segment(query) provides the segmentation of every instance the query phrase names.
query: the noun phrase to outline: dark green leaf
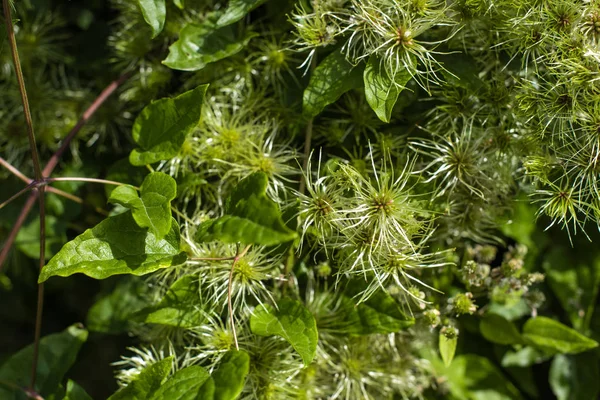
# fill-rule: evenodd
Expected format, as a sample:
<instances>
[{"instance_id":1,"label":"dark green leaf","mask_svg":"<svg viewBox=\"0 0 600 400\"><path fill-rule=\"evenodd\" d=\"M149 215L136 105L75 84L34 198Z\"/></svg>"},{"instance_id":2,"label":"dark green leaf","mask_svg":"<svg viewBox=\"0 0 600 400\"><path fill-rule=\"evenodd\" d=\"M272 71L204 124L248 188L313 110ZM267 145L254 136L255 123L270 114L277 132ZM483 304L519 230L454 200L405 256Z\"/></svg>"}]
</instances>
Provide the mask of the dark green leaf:
<instances>
[{"instance_id":1,"label":"dark green leaf","mask_svg":"<svg viewBox=\"0 0 600 400\"><path fill-rule=\"evenodd\" d=\"M152 30L152 38L155 38L163 29L165 23L166 17L166 7L165 0L137 0L142 12L144 18L147 23L151 26Z\"/></svg>"},{"instance_id":2,"label":"dark green leaf","mask_svg":"<svg viewBox=\"0 0 600 400\"><path fill-rule=\"evenodd\" d=\"M224 26L229 25L236 22L240 20L255 8L262 4L267 0L230 0L227 8L224 13L220 17L217 23L218 26Z\"/></svg>"},{"instance_id":3,"label":"dark green leaf","mask_svg":"<svg viewBox=\"0 0 600 400\"><path fill-rule=\"evenodd\" d=\"M598 399L600 394L600 371L598 365L598 359L596 355L592 353L574 355L566 355L560 354L556 355L550 368L549 379L550 386L558 400L571 400Z\"/></svg>"},{"instance_id":4,"label":"dark green leaf","mask_svg":"<svg viewBox=\"0 0 600 400\"><path fill-rule=\"evenodd\" d=\"M169 55L162 63L172 69L188 71L196 71L204 68L207 64L212 63L231 56L237 53L243 49L254 35L252 34L239 35L237 27L231 25L225 26L220 28L208 23L201 24L193 23L188 23L181 31L179 35L179 39L169 47Z\"/></svg>"},{"instance_id":5,"label":"dark green leaf","mask_svg":"<svg viewBox=\"0 0 600 400\"><path fill-rule=\"evenodd\" d=\"M296 233L287 228L282 220L280 211L275 203L265 195L268 182L267 175L261 172L257 172L239 182L228 199L225 211L226 215L216 219L207 221L199 226L196 236L197 241L204 242L217 240L228 243L258 244L268 246L290 241L296 237Z\"/></svg>"},{"instance_id":6,"label":"dark green leaf","mask_svg":"<svg viewBox=\"0 0 600 400\"><path fill-rule=\"evenodd\" d=\"M80 386L72 380L68 380L65 396L64 396L63 400L92 400L88 393Z\"/></svg>"},{"instance_id":7,"label":"dark green leaf","mask_svg":"<svg viewBox=\"0 0 600 400\"><path fill-rule=\"evenodd\" d=\"M589 350L598 346L597 342L584 336L576 331L554 320L544 317L536 317L528 320L523 327L523 337L526 343L551 353L568 353L573 354Z\"/></svg>"},{"instance_id":8,"label":"dark green leaf","mask_svg":"<svg viewBox=\"0 0 600 400\"><path fill-rule=\"evenodd\" d=\"M171 377L157 390L151 398L151 400L203 400L203 397L199 397L199 393L203 385L210 379L210 375L204 368L197 366L191 366L180 370Z\"/></svg>"},{"instance_id":9,"label":"dark green leaf","mask_svg":"<svg viewBox=\"0 0 600 400\"><path fill-rule=\"evenodd\" d=\"M278 309L276 310L269 306L260 306L256 308L254 313L250 319L250 324L252 332L260 336L267 336L276 335L286 339L299 354L303 360L305 365L309 365L315 357L318 339L318 333L315 319L311 312L301 303L292 299L283 298L278 304Z\"/></svg>"},{"instance_id":10,"label":"dark green leaf","mask_svg":"<svg viewBox=\"0 0 600 400\"><path fill-rule=\"evenodd\" d=\"M440 354L445 365L448 367L451 363L454 357L456 349L458 339L457 335L452 338L449 338L441 332L439 335L439 344L438 342Z\"/></svg>"},{"instance_id":11,"label":"dark green leaf","mask_svg":"<svg viewBox=\"0 0 600 400\"><path fill-rule=\"evenodd\" d=\"M317 115L328 105L335 102L344 93L354 88L359 88L363 83L362 79L363 69L361 66L354 66L346 60L345 56L338 50L336 50L325 58L312 73L308 87L304 90L303 99L303 113L309 118Z\"/></svg>"},{"instance_id":12,"label":"dark green leaf","mask_svg":"<svg viewBox=\"0 0 600 400\"><path fill-rule=\"evenodd\" d=\"M445 54L436 56L436 60L443 62L444 68L442 71L445 77L449 83L463 87L476 92L483 86L483 81L478 76L480 70L475 59L468 55L464 54Z\"/></svg>"},{"instance_id":13,"label":"dark green leaf","mask_svg":"<svg viewBox=\"0 0 600 400\"><path fill-rule=\"evenodd\" d=\"M391 114L401 92L411 78L415 71L409 71L406 69L399 71L392 77L387 74L381 63L380 58L372 54L364 70L364 80L365 96L368 103L382 121L386 122L390 122ZM416 60L413 64L416 70Z\"/></svg>"},{"instance_id":14,"label":"dark green leaf","mask_svg":"<svg viewBox=\"0 0 600 400\"><path fill-rule=\"evenodd\" d=\"M30 258L39 259L40 249L40 219L36 218L20 229L15 241L15 246ZM51 215L46 215L45 258L49 259L56 253L67 240L66 229L66 224L61 220Z\"/></svg>"},{"instance_id":15,"label":"dark green leaf","mask_svg":"<svg viewBox=\"0 0 600 400\"><path fill-rule=\"evenodd\" d=\"M120 186L113 190L110 196L109 201L113 203L120 204L125 207L132 210L132 216L140 227L147 228L156 238L161 239L170 231L172 218L170 206L177 193L177 185L174 179L165 173L159 172L152 172L144 180L140 189L140 197L133 187L126 185Z\"/></svg>"},{"instance_id":16,"label":"dark green leaf","mask_svg":"<svg viewBox=\"0 0 600 400\"><path fill-rule=\"evenodd\" d=\"M522 343L523 341L518 330L514 324L503 317L499 315L489 313L481 319L479 327L483 337L491 342L505 345L518 344Z\"/></svg>"},{"instance_id":17,"label":"dark green leaf","mask_svg":"<svg viewBox=\"0 0 600 400\"><path fill-rule=\"evenodd\" d=\"M144 275L159 269L179 264L185 261L187 255L179 252L180 241L179 228L176 221L172 221L171 231L160 241L145 229L138 226L130 212L126 212L106 219L93 228L89 229L65 245L49 262L42 270L38 281L43 282L52 276L69 276L75 273L82 273L96 279L103 279L113 275L122 274Z\"/></svg>"},{"instance_id":18,"label":"dark green leaf","mask_svg":"<svg viewBox=\"0 0 600 400\"><path fill-rule=\"evenodd\" d=\"M188 275L179 279L173 284L159 303L138 312L134 317L137 321L178 327L189 328L200 325L205 319L198 306L200 299L199 295L200 291L198 279L195 275Z\"/></svg>"},{"instance_id":19,"label":"dark green leaf","mask_svg":"<svg viewBox=\"0 0 600 400\"><path fill-rule=\"evenodd\" d=\"M159 161L169 159L177 155L187 136L199 123L201 112L201 108L208 85L201 85L174 98L166 98L155 101L145 107L135 120L132 132L133 138L140 148L132 151L129 158L131 164L138 166L149 164Z\"/></svg>"},{"instance_id":20,"label":"dark green leaf","mask_svg":"<svg viewBox=\"0 0 600 400\"><path fill-rule=\"evenodd\" d=\"M77 325L72 325L63 332L49 335L44 337L40 340L36 384L35 391L44 396L48 396L57 390L65 374L72 366L81 347L88 337L88 332L84 329ZM12 383L22 387L28 387L30 383L33 354L33 345L29 345L16 353L3 363L0 369L0 380ZM0 384L0 399L5 400L21 399L20 393L7 390Z\"/></svg>"},{"instance_id":21,"label":"dark green leaf","mask_svg":"<svg viewBox=\"0 0 600 400\"><path fill-rule=\"evenodd\" d=\"M143 369L140 373L129 385L110 396L108 400L148 400L159 388L172 369L173 357L170 357L159 361Z\"/></svg>"},{"instance_id":22,"label":"dark green leaf","mask_svg":"<svg viewBox=\"0 0 600 400\"><path fill-rule=\"evenodd\" d=\"M214 381L214 396L210 399L219 400L236 400L244 387L245 379L249 372L250 364L250 357L246 352L242 351L231 350L224 355L217 369L213 372L212 377ZM210 385L205 385L209 392L211 389ZM210 397L202 397L202 399L207 399Z\"/></svg>"}]
</instances>

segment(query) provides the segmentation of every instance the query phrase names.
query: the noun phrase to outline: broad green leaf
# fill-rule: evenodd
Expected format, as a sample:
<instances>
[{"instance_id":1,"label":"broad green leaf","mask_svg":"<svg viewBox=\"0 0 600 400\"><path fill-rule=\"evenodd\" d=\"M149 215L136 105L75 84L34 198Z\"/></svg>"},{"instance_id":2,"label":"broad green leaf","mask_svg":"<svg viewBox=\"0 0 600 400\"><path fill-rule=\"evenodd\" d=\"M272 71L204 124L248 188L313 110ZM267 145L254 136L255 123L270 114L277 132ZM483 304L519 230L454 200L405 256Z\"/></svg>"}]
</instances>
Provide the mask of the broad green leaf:
<instances>
[{"instance_id":1,"label":"broad green leaf","mask_svg":"<svg viewBox=\"0 0 600 400\"><path fill-rule=\"evenodd\" d=\"M199 123L201 112L201 108L208 85L201 85L174 98L164 98L153 102L144 108L135 121L132 130L133 138L140 148L132 151L129 158L132 165L141 166L172 158L178 154L187 136Z\"/></svg>"},{"instance_id":2,"label":"broad green leaf","mask_svg":"<svg viewBox=\"0 0 600 400\"><path fill-rule=\"evenodd\" d=\"M378 117L385 122L390 122L391 114L401 92L416 71L410 71L406 69L399 71L394 76L390 76L385 70L382 65L379 57L372 55L369 59L364 71L364 80L365 96L369 104ZM416 70L416 61L413 59L413 64Z\"/></svg>"},{"instance_id":3,"label":"broad green leaf","mask_svg":"<svg viewBox=\"0 0 600 400\"><path fill-rule=\"evenodd\" d=\"M88 337L88 332L77 324L71 326L61 333L52 334L44 337L40 340L36 384L35 391L44 396L49 396L57 390L65 374L72 366L81 347ZM0 368L0 380L12 383L22 387L28 387L30 383L33 354L33 345L29 345L16 353L6 360ZM23 395L19 392L9 391L0 384L0 400L14 400L21 399Z\"/></svg>"},{"instance_id":4,"label":"broad green leaf","mask_svg":"<svg viewBox=\"0 0 600 400\"><path fill-rule=\"evenodd\" d=\"M16 247L30 258L39 259L40 245L40 219L36 218L26 225L22 227L17 235L15 242ZM51 215L46 215L45 256L46 259L50 259L61 247L67 240L66 229L66 225L63 220Z\"/></svg>"},{"instance_id":5,"label":"broad green leaf","mask_svg":"<svg viewBox=\"0 0 600 400\"><path fill-rule=\"evenodd\" d=\"M63 400L92 400L88 393L79 385L75 382L71 380L68 380L65 396L64 396Z\"/></svg>"},{"instance_id":6,"label":"broad green leaf","mask_svg":"<svg viewBox=\"0 0 600 400\"><path fill-rule=\"evenodd\" d=\"M440 332L439 337L439 343L438 343L440 354L445 365L448 367L451 363L454 357L457 345L458 337L449 338Z\"/></svg>"},{"instance_id":7,"label":"broad green leaf","mask_svg":"<svg viewBox=\"0 0 600 400\"><path fill-rule=\"evenodd\" d=\"M165 23L166 17L166 5L165 0L137 0L142 12L145 21L149 24L152 29L152 38L154 38L160 34L163 29Z\"/></svg>"},{"instance_id":8,"label":"broad green leaf","mask_svg":"<svg viewBox=\"0 0 600 400\"><path fill-rule=\"evenodd\" d=\"M162 63L172 69L188 71L196 71L204 68L207 64L212 63L231 56L237 53L243 49L254 35L247 33L240 35L238 27L230 25L222 27L217 27L209 23L197 24L199 23L188 23L180 32L178 40L169 47L169 55Z\"/></svg>"},{"instance_id":9,"label":"broad green leaf","mask_svg":"<svg viewBox=\"0 0 600 400\"><path fill-rule=\"evenodd\" d=\"M240 20L244 17L251 11L265 2L267 0L230 0L227 8L218 20L217 25L222 27L236 22Z\"/></svg>"},{"instance_id":10,"label":"broad green leaf","mask_svg":"<svg viewBox=\"0 0 600 400\"><path fill-rule=\"evenodd\" d=\"M168 357L144 368L134 380L127 386L114 393L108 400L148 400L159 388L172 369L173 357Z\"/></svg>"},{"instance_id":11,"label":"broad green leaf","mask_svg":"<svg viewBox=\"0 0 600 400\"><path fill-rule=\"evenodd\" d=\"M105 179L132 185L135 186L140 187L143 181L146 177L148 173L148 169L140 166L133 166L130 162L128 157L119 160L110 166L107 172ZM104 185L107 199L112 191L120 186L108 185Z\"/></svg>"},{"instance_id":12,"label":"broad green leaf","mask_svg":"<svg viewBox=\"0 0 600 400\"><path fill-rule=\"evenodd\" d=\"M519 332L515 325L510 321L499 315L489 313L481 319L479 327L481 333L484 338L491 342L505 345L518 344L522 343L523 341Z\"/></svg>"},{"instance_id":13,"label":"broad green leaf","mask_svg":"<svg viewBox=\"0 0 600 400\"><path fill-rule=\"evenodd\" d=\"M558 400L571 400L598 399L600 396L600 371L598 365L598 359L596 355L592 353L585 353L576 355L566 355L560 354L556 355L551 365L549 375L549 381L551 388Z\"/></svg>"},{"instance_id":14,"label":"broad green leaf","mask_svg":"<svg viewBox=\"0 0 600 400\"><path fill-rule=\"evenodd\" d=\"M146 306L148 302L144 296L144 293L148 287L140 278L134 276L130 276L123 279L122 278L112 292L96 301L89 310L86 319L86 325L90 331L106 333L120 333L129 330L132 314Z\"/></svg>"},{"instance_id":15,"label":"broad green leaf","mask_svg":"<svg viewBox=\"0 0 600 400\"><path fill-rule=\"evenodd\" d=\"M41 271L38 282L43 282L52 276L69 276L76 273L81 273L96 279L104 279L113 275L124 274L143 275L162 268L180 264L186 260L186 254L179 252L180 241L179 228L176 221L172 221L171 231L163 239L159 240L144 228L139 227L133 218L130 211L106 219L69 242L57 253Z\"/></svg>"},{"instance_id":16,"label":"broad green leaf","mask_svg":"<svg viewBox=\"0 0 600 400\"><path fill-rule=\"evenodd\" d=\"M363 70L362 66L353 66L338 49L325 58L313 71L308 85L303 94L303 114L310 118L319 114L326 106L335 102L344 93L354 88L359 88L363 83L362 78Z\"/></svg>"},{"instance_id":17,"label":"broad green leaf","mask_svg":"<svg viewBox=\"0 0 600 400\"><path fill-rule=\"evenodd\" d=\"M172 218L170 206L172 200L177 196L177 185L175 180L170 176L161 172L152 172L144 180L141 186L139 197L137 192L133 187L126 185L120 186L113 190L110 196L109 201L113 203L120 204L125 207L132 210L132 216L140 227L147 228L156 238L161 239L170 231Z\"/></svg>"},{"instance_id":18,"label":"broad green leaf","mask_svg":"<svg viewBox=\"0 0 600 400\"><path fill-rule=\"evenodd\" d=\"M589 350L598 346L597 342L556 321L546 317L536 317L530 319L524 324L522 336L528 344L552 353L567 353L574 354Z\"/></svg>"},{"instance_id":19,"label":"broad green leaf","mask_svg":"<svg viewBox=\"0 0 600 400\"><path fill-rule=\"evenodd\" d=\"M248 375L250 366L250 356L244 351L229 350L223 357L217 369L213 372L212 377L214 384L214 394L212 399L217 400L233 400L237 399L243 389L246 377ZM206 385L205 386L210 392L210 386ZM206 396L201 399L209 399Z\"/></svg>"},{"instance_id":20,"label":"broad green leaf","mask_svg":"<svg viewBox=\"0 0 600 400\"><path fill-rule=\"evenodd\" d=\"M154 394L151 398L151 400L203 400L203 398L199 397L199 393L202 387L210 378L210 374L203 368L199 366L191 366L180 370L167 380Z\"/></svg>"},{"instance_id":21,"label":"broad green leaf","mask_svg":"<svg viewBox=\"0 0 600 400\"><path fill-rule=\"evenodd\" d=\"M516 351L508 350L503 356L500 364L504 367L526 367L546 361L550 357L547 353L542 350L530 346L526 346Z\"/></svg>"},{"instance_id":22,"label":"broad green leaf","mask_svg":"<svg viewBox=\"0 0 600 400\"><path fill-rule=\"evenodd\" d=\"M205 222L199 226L196 236L198 242L219 241L230 243L258 244L268 246L290 241L296 237L296 233L285 226L282 220L280 211L275 202L267 197L266 192L268 181L267 175L261 172L257 172L239 182L229 197L225 209L225 216Z\"/></svg>"},{"instance_id":23,"label":"broad green leaf","mask_svg":"<svg viewBox=\"0 0 600 400\"><path fill-rule=\"evenodd\" d=\"M446 370L446 374L450 391L455 398L468 400L517 400L522 399L520 392L487 358L471 354L457 356Z\"/></svg>"},{"instance_id":24,"label":"broad green leaf","mask_svg":"<svg viewBox=\"0 0 600 400\"><path fill-rule=\"evenodd\" d=\"M159 303L153 306L145 308L137 313L134 318L141 322L188 328L194 327L199 325L205 320L204 315L199 308L200 297L199 296L200 291L198 278L192 275L188 275L179 279L172 285Z\"/></svg>"},{"instance_id":25,"label":"broad green leaf","mask_svg":"<svg viewBox=\"0 0 600 400\"><path fill-rule=\"evenodd\" d=\"M276 335L286 339L299 354L303 360L305 365L309 365L315 357L318 339L318 333L315 319L311 312L301 303L292 299L283 298L278 304L278 308L276 310L269 306L261 306L257 307L250 319L250 324L252 332L260 336L267 336Z\"/></svg>"}]
</instances>

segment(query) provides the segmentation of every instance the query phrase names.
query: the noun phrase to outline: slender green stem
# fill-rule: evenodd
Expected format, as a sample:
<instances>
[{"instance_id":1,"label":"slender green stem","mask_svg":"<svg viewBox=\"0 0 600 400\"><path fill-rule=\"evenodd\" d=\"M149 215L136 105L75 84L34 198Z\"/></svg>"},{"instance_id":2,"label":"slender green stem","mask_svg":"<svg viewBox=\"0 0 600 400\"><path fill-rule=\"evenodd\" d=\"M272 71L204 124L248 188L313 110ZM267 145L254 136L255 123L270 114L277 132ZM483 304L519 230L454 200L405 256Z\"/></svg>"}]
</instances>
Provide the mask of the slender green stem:
<instances>
[{"instance_id":1,"label":"slender green stem","mask_svg":"<svg viewBox=\"0 0 600 400\"><path fill-rule=\"evenodd\" d=\"M48 183L64 181L85 182L100 183L109 185L122 186L126 184L120 182L108 180L94 178L76 177L58 177L54 178L47 178L43 180ZM139 190L139 188L132 186L137 190Z\"/></svg>"},{"instance_id":2,"label":"slender green stem","mask_svg":"<svg viewBox=\"0 0 600 400\"><path fill-rule=\"evenodd\" d=\"M308 165L309 157L312 145L313 125L314 120L312 117L308 122L306 127L305 134L305 138L303 154L303 163L302 168L304 172L301 176L300 180L299 189L300 194L304 194L306 182L305 179L305 173L309 173L309 171L306 171ZM312 72L316 66L316 57L315 55L311 61L310 69Z\"/></svg>"},{"instance_id":3,"label":"slender green stem","mask_svg":"<svg viewBox=\"0 0 600 400\"><path fill-rule=\"evenodd\" d=\"M228 308L231 328L233 333L236 350L239 350L239 347L235 325L233 310L232 301L233 274L237 263L247 252L252 245L247 245L241 253L237 253L233 260L232 266L229 274L228 289Z\"/></svg>"}]
</instances>

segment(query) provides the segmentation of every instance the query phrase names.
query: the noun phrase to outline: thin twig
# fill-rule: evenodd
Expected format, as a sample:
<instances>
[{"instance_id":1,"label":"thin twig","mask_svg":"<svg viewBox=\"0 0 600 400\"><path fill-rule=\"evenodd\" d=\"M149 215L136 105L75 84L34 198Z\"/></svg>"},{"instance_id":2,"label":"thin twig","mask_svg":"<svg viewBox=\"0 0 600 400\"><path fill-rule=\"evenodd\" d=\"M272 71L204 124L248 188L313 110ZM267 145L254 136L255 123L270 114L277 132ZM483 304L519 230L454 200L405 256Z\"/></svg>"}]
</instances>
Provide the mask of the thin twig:
<instances>
[{"instance_id":1,"label":"thin twig","mask_svg":"<svg viewBox=\"0 0 600 400\"><path fill-rule=\"evenodd\" d=\"M13 62L22 102L24 115L27 128L29 144L36 180L41 180L43 176L36 144L32 118L26 89L19 56L17 46L9 0L3 0L3 8L6 28Z\"/></svg>"},{"instance_id":2,"label":"thin twig","mask_svg":"<svg viewBox=\"0 0 600 400\"><path fill-rule=\"evenodd\" d=\"M32 368L30 389L34 389L36 384L39 350L39 346L41 335L41 330L43 310L44 300L44 283L39 283L38 285L37 306L35 328L34 344L32 362ZM45 248L46 240L45 217L45 187L43 186L38 188L39 193L38 200L40 216L40 246L39 269L41 271L45 264Z\"/></svg>"},{"instance_id":3,"label":"thin twig","mask_svg":"<svg viewBox=\"0 0 600 400\"><path fill-rule=\"evenodd\" d=\"M237 333L236 333L234 317L233 313L232 298L233 275L235 267L237 263L247 252L252 245L247 245L241 253L236 254L233 260L232 266L229 274L228 289L228 308L231 328L233 333L236 350L239 350L239 346L237 338Z\"/></svg>"},{"instance_id":4,"label":"thin twig","mask_svg":"<svg viewBox=\"0 0 600 400\"><path fill-rule=\"evenodd\" d=\"M29 198L28 198L14 224L4 244L4 246L0 252L0 273L5 263L5 261L12 246L21 227L25 221L28 215L36 201L39 191L33 191Z\"/></svg>"},{"instance_id":5,"label":"thin twig","mask_svg":"<svg viewBox=\"0 0 600 400\"><path fill-rule=\"evenodd\" d=\"M33 184L29 184L18 192L5 201L1 203L0 204L0 209L1 209L11 202L34 188L36 186Z\"/></svg>"},{"instance_id":6,"label":"thin twig","mask_svg":"<svg viewBox=\"0 0 600 400\"><path fill-rule=\"evenodd\" d=\"M18 169L13 166L7 161L4 158L0 157L0 164L10 172L23 181L29 184L32 180L19 171Z\"/></svg>"},{"instance_id":7,"label":"thin twig","mask_svg":"<svg viewBox=\"0 0 600 400\"><path fill-rule=\"evenodd\" d=\"M94 178L78 177L58 177L54 178L47 178L43 180L48 183L65 181L68 182L85 182L100 183L109 185L122 186L127 184L123 184L125 183L114 181ZM133 186L136 190L140 189Z\"/></svg>"},{"instance_id":8,"label":"thin twig","mask_svg":"<svg viewBox=\"0 0 600 400\"><path fill-rule=\"evenodd\" d=\"M305 138L303 154L303 163L302 168L304 172L301 176L300 180L299 189L300 194L304 194L306 183L305 177L305 173L310 173L306 170L308 166L309 156L310 152L312 143L313 127L314 118L311 118L308 122L306 127L305 134ZM316 56L314 56L311 61L310 69L312 73L316 66Z\"/></svg>"}]
</instances>

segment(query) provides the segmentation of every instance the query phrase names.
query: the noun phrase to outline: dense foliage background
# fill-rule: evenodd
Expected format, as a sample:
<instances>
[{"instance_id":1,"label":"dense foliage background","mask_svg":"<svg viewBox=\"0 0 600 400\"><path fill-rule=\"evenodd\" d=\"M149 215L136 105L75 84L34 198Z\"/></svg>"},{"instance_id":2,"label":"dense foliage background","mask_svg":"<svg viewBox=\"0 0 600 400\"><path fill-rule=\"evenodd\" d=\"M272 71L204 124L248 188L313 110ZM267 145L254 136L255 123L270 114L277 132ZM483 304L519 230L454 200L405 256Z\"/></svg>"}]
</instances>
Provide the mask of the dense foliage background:
<instances>
[{"instance_id":1,"label":"dense foliage background","mask_svg":"<svg viewBox=\"0 0 600 400\"><path fill-rule=\"evenodd\" d=\"M41 161L50 160L83 114L86 120L65 151L47 184L63 192L46 192L46 266L39 272L39 211L34 207L12 244L5 242L0 258L0 398L89 399L149 398L230 399L402 399L597 399L600 393L600 311L596 308L600 278L599 227L600 209L600 3L595 1L389 0L117 0L103 1L15 0L13 22ZM0 154L4 167L13 166L28 177L35 177L22 104L4 18L0 20ZM0 207L0 240L9 241L29 193ZM37 380L31 389L32 346L36 324L39 279L45 286ZM14 173L2 167L0 201L4 202L26 185Z\"/></svg>"}]
</instances>

